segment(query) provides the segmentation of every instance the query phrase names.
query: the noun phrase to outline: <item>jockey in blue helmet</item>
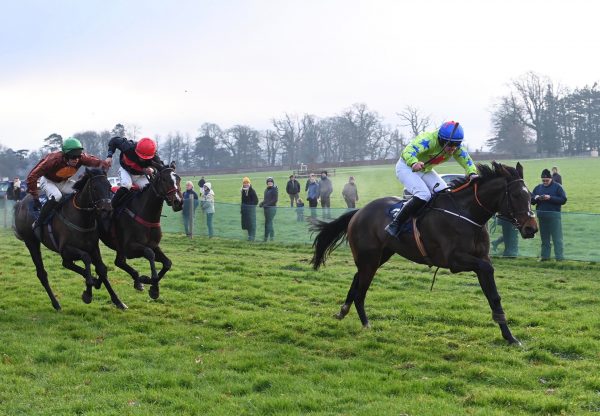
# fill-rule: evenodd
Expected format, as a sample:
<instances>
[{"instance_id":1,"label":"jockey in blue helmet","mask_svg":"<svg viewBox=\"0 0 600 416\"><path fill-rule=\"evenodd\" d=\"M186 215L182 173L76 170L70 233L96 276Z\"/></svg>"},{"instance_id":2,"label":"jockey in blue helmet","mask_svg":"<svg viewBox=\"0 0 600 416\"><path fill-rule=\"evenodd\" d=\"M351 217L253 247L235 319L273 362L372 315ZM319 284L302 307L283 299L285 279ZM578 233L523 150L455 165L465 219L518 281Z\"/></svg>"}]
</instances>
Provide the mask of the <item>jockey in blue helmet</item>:
<instances>
[{"instance_id":1,"label":"jockey in blue helmet","mask_svg":"<svg viewBox=\"0 0 600 416\"><path fill-rule=\"evenodd\" d=\"M402 208L391 223L386 227L386 231L393 236L398 236L401 224L423 207L430 198L434 188L444 189L448 186L432 167L442 163L452 157L464 168L467 176L477 175L477 168L466 150L461 146L464 136L463 128L458 122L449 121L443 123L439 129L422 133L414 138L404 149L399 160L396 165L396 176L405 187L413 196Z\"/></svg>"}]
</instances>

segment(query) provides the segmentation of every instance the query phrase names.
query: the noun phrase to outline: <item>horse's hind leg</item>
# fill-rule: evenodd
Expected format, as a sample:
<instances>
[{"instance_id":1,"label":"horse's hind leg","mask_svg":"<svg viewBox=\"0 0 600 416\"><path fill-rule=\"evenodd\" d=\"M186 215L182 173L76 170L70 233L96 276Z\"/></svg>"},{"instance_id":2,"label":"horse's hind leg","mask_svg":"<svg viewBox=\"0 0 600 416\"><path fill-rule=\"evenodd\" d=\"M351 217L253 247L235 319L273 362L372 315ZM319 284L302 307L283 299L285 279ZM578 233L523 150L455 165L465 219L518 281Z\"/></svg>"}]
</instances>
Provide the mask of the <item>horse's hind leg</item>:
<instances>
[{"instance_id":1,"label":"horse's hind leg","mask_svg":"<svg viewBox=\"0 0 600 416\"><path fill-rule=\"evenodd\" d=\"M358 281L355 296L355 306L362 324L365 329L370 327L368 319L365 311L364 304L367 292L380 263L380 259L381 253L371 251L371 252L360 253L358 260L356 261L358 269L357 275L358 277Z\"/></svg>"},{"instance_id":2,"label":"horse's hind leg","mask_svg":"<svg viewBox=\"0 0 600 416\"><path fill-rule=\"evenodd\" d=\"M128 308L118 297L114 291L108 279L107 268L105 264L103 263L99 249L97 247L92 256L92 261L95 267L95 270L101 282L103 283L116 307L123 310Z\"/></svg>"},{"instance_id":3,"label":"horse's hind leg","mask_svg":"<svg viewBox=\"0 0 600 416\"><path fill-rule=\"evenodd\" d=\"M44 267L40 249L40 242L36 239L34 240L26 240L25 243L30 253L36 269L37 276L47 293L55 310L61 310L61 305L57 300L51 288L47 277L47 273Z\"/></svg>"},{"instance_id":4,"label":"horse's hind leg","mask_svg":"<svg viewBox=\"0 0 600 416\"><path fill-rule=\"evenodd\" d=\"M344 303L340 308L340 312L334 315L337 319L342 320L348 314L352 304L355 298L358 285L358 271L354 276L352 283L347 295L346 299Z\"/></svg>"}]
</instances>

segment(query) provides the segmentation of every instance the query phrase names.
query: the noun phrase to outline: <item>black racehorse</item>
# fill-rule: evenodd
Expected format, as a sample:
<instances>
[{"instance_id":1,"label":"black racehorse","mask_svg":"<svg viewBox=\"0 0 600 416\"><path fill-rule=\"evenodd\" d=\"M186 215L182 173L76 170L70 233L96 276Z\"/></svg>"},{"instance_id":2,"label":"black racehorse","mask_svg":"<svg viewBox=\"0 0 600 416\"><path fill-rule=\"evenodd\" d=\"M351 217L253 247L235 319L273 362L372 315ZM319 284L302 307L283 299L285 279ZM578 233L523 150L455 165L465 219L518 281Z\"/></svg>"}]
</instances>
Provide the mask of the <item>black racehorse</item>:
<instances>
[{"instance_id":1,"label":"black racehorse","mask_svg":"<svg viewBox=\"0 0 600 416\"><path fill-rule=\"evenodd\" d=\"M523 238L532 238L537 231L537 223L530 204L530 193L523 181L523 168L518 162L515 168L493 162L491 166L478 164L480 177L470 182L466 179L454 182L447 191L436 194L428 205L419 214L415 222L422 238L415 238L415 232L408 232L397 238L392 237L383 229L390 220L389 213L391 207L399 202L399 198L389 197L374 200L361 209L346 213L330 223L319 221L313 222L313 230L318 232L313 244L314 254L311 263L316 270L324 263L327 256L347 237L357 269L345 302L336 317L343 320L354 301L363 326L368 327L369 323L364 306L367 291L377 270L395 253L415 262L448 269L453 273L472 271L476 273L481 287L491 307L493 320L498 323L504 338L510 343L519 343L509 330L494 279L494 270L489 255L489 236L486 226L487 221L496 213L512 222L519 230Z\"/></svg>"},{"instance_id":2,"label":"black racehorse","mask_svg":"<svg viewBox=\"0 0 600 416\"><path fill-rule=\"evenodd\" d=\"M102 260L99 248L99 233L97 224L113 210L110 203L111 187L106 175L101 169L86 169L85 174L74 186L75 193L71 196L65 196L48 224L42 226L41 243L51 250L60 253L64 267L85 277L86 288L82 295L83 302L88 303L92 302L92 287L100 288L103 282L113 302L119 309L127 309L126 305L121 302L109 283L106 267ZM52 291L48 281L48 275L44 267L40 247L40 240L33 234L32 225L35 219L32 214L33 198L30 194L16 204L14 208L14 234L26 244L36 268L38 278L45 289L55 309L60 310L61 306ZM91 273L92 263L99 278L94 278ZM78 259L84 262L84 268L75 264Z\"/></svg>"},{"instance_id":3,"label":"black racehorse","mask_svg":"<svg viewBox=\"0 0 600 416\"><path fill-rule=\"evenodd\" d=\"M116 208L111 221L108 226L102 227L101 239L107 246L116 251L115 265L128 273L134 281L134 287L139 290L143 290L143 282L151 285L149 293L150 297L156 300L159 296L159 282L165 274L171 267L172 263L159 246L162 235L160 221L164 200L176 212L183 208L183 198L180 186L181 179L175 172L173 165L160 169L156 174L149 176L149 185L140 191L132 191L129 196L125 197L121 206ZM134 268L127 264L126 259L145 257L150 262L151 277L141 276ZM162 269L157 273L155 261L162 263Z\"/></svg>"}]
</instances>

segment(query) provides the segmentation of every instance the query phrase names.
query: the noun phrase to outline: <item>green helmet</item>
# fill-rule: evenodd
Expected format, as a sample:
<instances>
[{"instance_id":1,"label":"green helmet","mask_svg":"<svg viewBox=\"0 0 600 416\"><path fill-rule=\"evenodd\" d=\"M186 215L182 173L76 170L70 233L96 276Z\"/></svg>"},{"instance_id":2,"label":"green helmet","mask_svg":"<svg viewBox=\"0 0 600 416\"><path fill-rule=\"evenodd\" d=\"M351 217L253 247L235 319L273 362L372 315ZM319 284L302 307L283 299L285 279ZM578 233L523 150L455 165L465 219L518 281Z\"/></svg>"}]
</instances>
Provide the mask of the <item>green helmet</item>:
<instances>
[{"instance_id":1,"label":"green helmet","mask_svg":"<svg viewBox=\"0 0 600 416\"><path fill-rule=\"evenodd\" d=\"M65 154L75 150L79 150L79 151L83 150L83 147L81 143L78 139L73 137L70 137L63 141L62 148L62 152L65 153Z\"/></svg>"}]
</instances>

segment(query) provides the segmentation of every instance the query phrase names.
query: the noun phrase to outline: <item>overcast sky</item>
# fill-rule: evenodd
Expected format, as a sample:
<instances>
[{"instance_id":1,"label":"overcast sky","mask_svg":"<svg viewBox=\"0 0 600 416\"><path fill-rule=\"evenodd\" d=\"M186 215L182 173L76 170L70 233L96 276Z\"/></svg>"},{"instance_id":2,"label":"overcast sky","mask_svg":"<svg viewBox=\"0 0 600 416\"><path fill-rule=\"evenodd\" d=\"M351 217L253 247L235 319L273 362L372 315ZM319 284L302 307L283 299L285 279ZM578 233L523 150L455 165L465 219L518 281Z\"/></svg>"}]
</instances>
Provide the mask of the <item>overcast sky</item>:
<instances>
[{"instance_id":1,"label":"overcast sky","mask_svg":"<svg viewBox=\"0 0 600 416\"><path fill-rule=\"evenodd\" d=\"M401 122L396 114L409 104L432 116L436 123L450 118L462 122L470 149L481 147L490 134L490 111L498 97L508 92L507 82L531 70L547 76L566 87L580 87L600 80L599 26L600 2L579 0L559 1L498 1L302 0L242 1L70 0L0 0L0 144L14 149L42 147L44 137L55 132L66 137L83 130L110 130L117 122L138 125L142 136L165 135L176 130L194 137L203 122L216 122L223 128L242 123L261 129L269 128L271 119L287 113L333 116L354 103L365 103L393 126Z\"/></svg>"}]
</instances>

